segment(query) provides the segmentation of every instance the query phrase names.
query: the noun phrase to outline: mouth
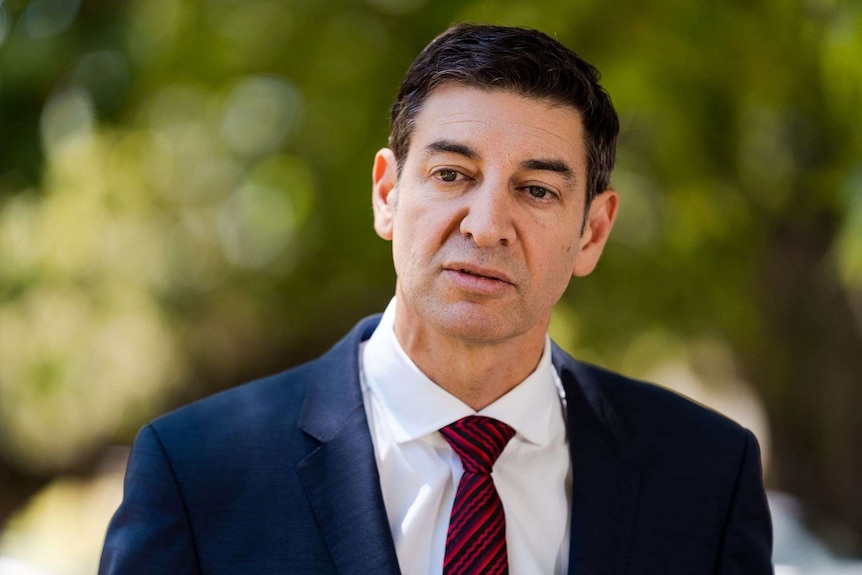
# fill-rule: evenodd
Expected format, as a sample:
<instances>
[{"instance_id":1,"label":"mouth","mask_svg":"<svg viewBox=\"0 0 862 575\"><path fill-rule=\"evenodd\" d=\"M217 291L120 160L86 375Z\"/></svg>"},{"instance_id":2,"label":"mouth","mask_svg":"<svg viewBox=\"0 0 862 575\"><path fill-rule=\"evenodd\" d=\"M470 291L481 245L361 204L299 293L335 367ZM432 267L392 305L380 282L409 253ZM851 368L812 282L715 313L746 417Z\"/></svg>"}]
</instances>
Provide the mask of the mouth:
<instances>
[{"instance_id":1,"label":"mouth","mask_svg":"<svg viewBox=\"0 0 862 575\"><path fill-rule=\"evenodd\" d=\"M445 270L480 279L497 281L509 284L513 284L512 280L504 272L490 268L486 268L469 264L459 264L461 263L444 266Z\"/></svg>"}]
</instances>

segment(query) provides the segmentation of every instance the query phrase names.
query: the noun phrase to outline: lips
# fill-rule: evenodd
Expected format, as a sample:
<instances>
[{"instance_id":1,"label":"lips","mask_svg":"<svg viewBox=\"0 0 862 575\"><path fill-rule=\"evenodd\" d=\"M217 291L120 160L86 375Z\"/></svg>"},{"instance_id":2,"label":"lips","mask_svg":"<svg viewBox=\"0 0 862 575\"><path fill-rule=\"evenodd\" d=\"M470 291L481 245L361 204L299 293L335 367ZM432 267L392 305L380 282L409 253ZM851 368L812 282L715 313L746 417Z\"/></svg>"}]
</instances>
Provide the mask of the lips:
<instances>
[{"instance_id":1,"label":"lips","mask_svg":"<svg viewBox=\"0 0 862 575\"><path fill-rule=\"evenodd\" d=\"M479 278L494 280L510 284L513 284L512 280L505 272L491 268L468 263L453 263L444 266L444 269L465 274Z\"/></svg>"}]
</instances>

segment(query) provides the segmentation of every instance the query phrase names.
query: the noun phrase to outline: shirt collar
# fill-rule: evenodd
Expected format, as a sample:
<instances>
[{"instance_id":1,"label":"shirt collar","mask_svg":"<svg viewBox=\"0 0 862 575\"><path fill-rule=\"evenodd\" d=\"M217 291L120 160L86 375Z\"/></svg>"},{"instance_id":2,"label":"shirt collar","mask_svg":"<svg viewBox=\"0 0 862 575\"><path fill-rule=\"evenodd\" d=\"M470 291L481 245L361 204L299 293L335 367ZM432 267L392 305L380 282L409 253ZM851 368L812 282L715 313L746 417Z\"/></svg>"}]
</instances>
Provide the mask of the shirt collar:
<instances>
[{"instance_id":1,"label":"shirt collar","mask_svg":"<svg viewBox=\"0 0 862 575\"><path fill-rule=\"evenodd\" d=\"M464 417L477 414L495 418L509 425L527 441L541 445L547 445L552 439L554 418L561 418L561 404L556 383L557 375L552 365L550 340L547 336L543 353L537 367L525 380L493 403L478 412L433 382L419 369L402 348L394 333L395 298L392 299L378 326L362 350L362 360L365 383L382 409L396 441L402 443L420 438Z\"/></svg>"}]
</instances>

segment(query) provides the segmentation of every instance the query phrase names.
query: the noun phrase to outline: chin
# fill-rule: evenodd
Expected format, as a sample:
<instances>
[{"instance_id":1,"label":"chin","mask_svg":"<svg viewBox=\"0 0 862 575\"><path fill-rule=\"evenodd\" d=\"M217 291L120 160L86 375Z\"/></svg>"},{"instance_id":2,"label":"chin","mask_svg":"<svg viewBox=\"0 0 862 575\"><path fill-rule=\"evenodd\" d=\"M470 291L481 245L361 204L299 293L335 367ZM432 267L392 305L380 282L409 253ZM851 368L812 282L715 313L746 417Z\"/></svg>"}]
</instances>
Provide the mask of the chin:
<instances>
[{"instance_id":1,"label":"chin","mask_svg":"<svg viewBox=\"0 0 862 575\"><path fill-rule=\"evenodd\" d=\"M446 309L434 314L433 322L441 332L452 338L471 344L487 344L504 341L521 334L526 330L518 329L518 323L512 315L501 316L500 312L488 310L476 304L454 304Z\"/></svg>"}]
</instances>

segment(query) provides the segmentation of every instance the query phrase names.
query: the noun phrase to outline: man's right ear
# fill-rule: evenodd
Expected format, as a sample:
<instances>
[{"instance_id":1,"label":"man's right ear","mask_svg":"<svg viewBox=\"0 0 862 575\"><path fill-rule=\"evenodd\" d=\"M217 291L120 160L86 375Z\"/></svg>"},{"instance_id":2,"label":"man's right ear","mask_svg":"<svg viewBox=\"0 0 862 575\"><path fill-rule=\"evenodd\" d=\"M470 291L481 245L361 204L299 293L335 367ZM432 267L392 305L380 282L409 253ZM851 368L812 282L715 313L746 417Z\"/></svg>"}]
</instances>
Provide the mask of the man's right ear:
<instances>
[{"instance_id":1,"label":"man's right ear","mask_svg":"<svg viewBox=\"0 0 862 575\"><path fill-rule=\"evenodd\" d=\"M393 151L388 148L382 148L375 156L372 174L372 205L374 216L374 228L376 232L382 239L391 240L393 236L393 221L394 209L397 196L397 162Z\"/></svg>"}]
</instances>

